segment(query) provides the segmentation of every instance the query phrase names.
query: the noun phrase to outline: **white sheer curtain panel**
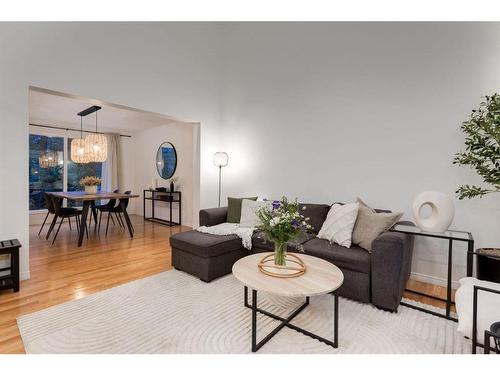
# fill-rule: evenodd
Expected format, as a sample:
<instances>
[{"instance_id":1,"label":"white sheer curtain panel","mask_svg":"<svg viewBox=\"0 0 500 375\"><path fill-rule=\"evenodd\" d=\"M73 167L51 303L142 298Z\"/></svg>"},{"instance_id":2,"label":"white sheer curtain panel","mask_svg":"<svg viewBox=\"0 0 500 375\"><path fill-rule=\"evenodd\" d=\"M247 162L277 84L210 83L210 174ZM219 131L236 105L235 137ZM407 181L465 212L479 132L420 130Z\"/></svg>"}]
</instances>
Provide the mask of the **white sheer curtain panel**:
<instances>
[{"instance_id":1,"label":"white sheer curtain panel","mask_svg":"<svg viewBox=\"0 0 500 375\"><path fill-rule=\"evenodd\" d=\"M119 176L121 156L120 153L120 134L106 134L107 141L108 147L108 155L107 160L103 162L102 169L102 183L101 187L102 191L106 191L110 192L116 189L120 189L120 180Z\"/></svg>"}]
</instances>

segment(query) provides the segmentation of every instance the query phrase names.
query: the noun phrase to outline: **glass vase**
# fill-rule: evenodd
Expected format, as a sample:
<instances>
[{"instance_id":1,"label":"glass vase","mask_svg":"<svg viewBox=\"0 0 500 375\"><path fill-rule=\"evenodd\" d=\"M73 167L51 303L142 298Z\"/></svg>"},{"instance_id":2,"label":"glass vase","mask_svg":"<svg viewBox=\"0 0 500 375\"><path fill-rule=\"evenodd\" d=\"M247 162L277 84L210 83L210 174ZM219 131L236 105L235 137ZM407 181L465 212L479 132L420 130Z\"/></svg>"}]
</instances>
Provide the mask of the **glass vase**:
<instances>
[{"instance_id":1,"label":"glass vase","mask_svg":"<svg viewBox=\"0 0 500 375\"><path fill-rule=\"evenodd\" d=\"M284 242L276 242L275 240L274 245L274 261L275 265L282 266L286 266L286 262L287 244Z\"/></svg>"}]
</instances>

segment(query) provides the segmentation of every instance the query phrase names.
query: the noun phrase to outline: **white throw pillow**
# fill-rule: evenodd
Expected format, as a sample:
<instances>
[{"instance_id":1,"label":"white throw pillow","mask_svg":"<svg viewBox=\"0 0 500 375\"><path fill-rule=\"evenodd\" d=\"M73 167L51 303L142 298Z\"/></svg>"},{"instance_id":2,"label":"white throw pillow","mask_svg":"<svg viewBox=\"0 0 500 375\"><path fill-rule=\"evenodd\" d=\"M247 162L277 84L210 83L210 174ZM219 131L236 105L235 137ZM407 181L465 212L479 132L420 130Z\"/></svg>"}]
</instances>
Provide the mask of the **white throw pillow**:
<instances>
[{"instance_id":1,"label":"white throw pillow","mask_svg":"<svg viewBox=\"0 0 500 375\"><path fill-rule=\"evenodd\" d=\"M353 203L349 204L333 204L329 211L326 219L317 235L318 238L325 239L331 242L335 242L342 246L349 248L351 245L353 229L356 221L359 207L359 203Z\"/></svg>"},{"instance_id":2,"label":"white throw pillow","mask_svg":"<svg viewBox=\"0 0 500 375\"><path fill-rule=\"evenodd\" d=\"M270 201L255 201L247 199L242 199L242 205L240 223L240 227L255 227L262 223L258 216L257 213L260 208L270 205Z\"/></svg>"},{"instance_id":3,"label":"white throw pillow","mask_svg":"<svg viewBox=\"0 0 500 375\"><path fill-rule=\"evenodd\" d=\"M470 277L466 277L459 280L460 286L457 290L455 295L456 307L458 318L458 324L457 331L472 339L473 311L473 290L475 285L496 290L500 290L500 283L485 281ZM484 331L490 328L491 324L500 320L500 295L478 290L478 297L477 324L477 339L479 343L484 344Z\"/></svg>"}]
</instances>

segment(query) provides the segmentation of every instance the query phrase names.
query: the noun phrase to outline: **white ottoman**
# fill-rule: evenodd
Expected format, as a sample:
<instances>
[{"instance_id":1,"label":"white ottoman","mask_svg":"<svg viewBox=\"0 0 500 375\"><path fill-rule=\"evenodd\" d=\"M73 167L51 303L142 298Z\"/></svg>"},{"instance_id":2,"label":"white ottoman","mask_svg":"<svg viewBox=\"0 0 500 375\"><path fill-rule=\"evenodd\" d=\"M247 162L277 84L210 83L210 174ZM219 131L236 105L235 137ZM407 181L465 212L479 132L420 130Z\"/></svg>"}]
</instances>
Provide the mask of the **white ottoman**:
<instances>
[{"instance_id":1,"label":"white ottoman","mask_svg":"<svg viewBox=\"0 0 500 375\"><path fill-rule=\"evenodd\" d=\"M481 280L471 277L466 277L459 280L461 286L457 289L455 299L458 318L458 331L468 338L472 338L473 314L473 288L475 285L500 291L500 283L495 283ZM500 294L496 294L479 290L478 295L477 322L477 342L484 345L484 331L490 329L491 324L500 320Z\"/></svg>"}]
</instances>

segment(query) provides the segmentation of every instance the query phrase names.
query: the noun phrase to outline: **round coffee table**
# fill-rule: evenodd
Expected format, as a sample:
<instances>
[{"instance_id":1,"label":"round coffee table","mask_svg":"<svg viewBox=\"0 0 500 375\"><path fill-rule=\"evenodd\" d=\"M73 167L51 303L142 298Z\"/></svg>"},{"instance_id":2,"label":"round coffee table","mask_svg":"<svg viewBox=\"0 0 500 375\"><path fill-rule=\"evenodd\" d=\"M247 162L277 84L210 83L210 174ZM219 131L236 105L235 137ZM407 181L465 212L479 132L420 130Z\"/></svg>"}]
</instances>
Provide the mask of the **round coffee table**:
<instances>
[{"instance_id":1,"label":"round coffee table","mask_svg":"<svg viewBox=\"0 0 500 375\"><path fill-rule=\"evenodd\" d=\"M291 320L309 305L309 297L331 293L338 289L342 285L344 278L342 271L335 265L319 258L303 254L297 254L304 262L306 266L306 271L303 275L293 278L280 278L267 275L261 272L258 267L259 261L265 256L272 253L260 253L243 257L233 265L232 273L244 286L244 305L252 310L252 353L257 351L285 326L333 347L338 348L338 296L333 293L334 303L334 339L331 341L292 324ZM259 308L257 304L257 291L287 297L305 297L305 302L286 318L281 317ZM259 342L257 342L257 312L282 322L274 330ZM248 288L252 289L252 304L248 304Z\"/></svg>"}]
</instances>

